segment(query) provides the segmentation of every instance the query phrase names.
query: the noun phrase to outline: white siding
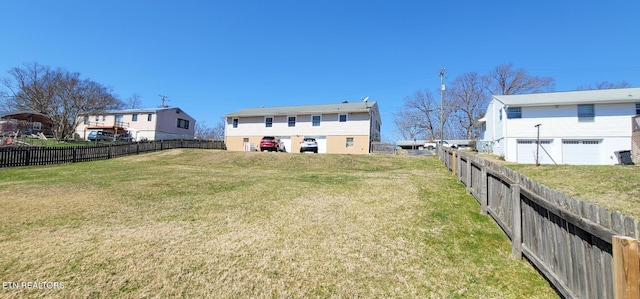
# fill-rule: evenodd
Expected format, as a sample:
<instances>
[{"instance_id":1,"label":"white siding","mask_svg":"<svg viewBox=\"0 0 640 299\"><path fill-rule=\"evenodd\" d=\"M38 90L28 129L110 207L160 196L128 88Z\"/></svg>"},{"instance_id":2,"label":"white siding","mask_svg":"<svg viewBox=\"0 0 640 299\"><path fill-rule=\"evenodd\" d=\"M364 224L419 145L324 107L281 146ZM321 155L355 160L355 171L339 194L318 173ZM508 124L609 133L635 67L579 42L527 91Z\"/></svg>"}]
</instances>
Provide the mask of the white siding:
<instances>
[{"instance_id":1,"label":"white siding","mask_svg":"<svg viewBox=\"0 0 640 299\"><path fill-rule=\"evenodd\" d=\"M555 145L550 152L552 158L558 163L583 164L617 164L613 151L630 149L631 143L631 126L630 119L635 113L635 103L625 103L623 104L595 104L595 117L593 122L579 122L577 115L577 105L558 105L542 107L522 107L522 119L503 119L507 136L506 147L504 154L505 160L519 163L517 139L537 139L538 129L534 126L540 123L540 139L552 139ZM591 148L598 153L588 154L584 151L572 160L564 151L561 145L563 139L582 140L602 140L598 148ZM494 149L494 153L500 154L500 149ZM591 159L589 163L585 160L587 156ZM568 147L572 151L578 149ZM566 157L569 161L563 161Z\"/></svg>"},{"instance_id":2,"label":"white siding","mask_svg":"<svg viewBox=\"0 0 640 299\"><path fill-rule=\"evenodd\" d=\"M339 122L338 114L323 114L321 118L321 122L320 126L314 127L311 122L311 115L297 115L296 123L295 127L289 127L287 116L274 116L273 127L265 127L264 117L238 117L239 121L237 129L232 127L232 117L227 118L227 136L257 136L255 135L270 136L319 135L368 135L370 126L368 113L349 113L347 122Z\"/></svg>"}]
</instances>

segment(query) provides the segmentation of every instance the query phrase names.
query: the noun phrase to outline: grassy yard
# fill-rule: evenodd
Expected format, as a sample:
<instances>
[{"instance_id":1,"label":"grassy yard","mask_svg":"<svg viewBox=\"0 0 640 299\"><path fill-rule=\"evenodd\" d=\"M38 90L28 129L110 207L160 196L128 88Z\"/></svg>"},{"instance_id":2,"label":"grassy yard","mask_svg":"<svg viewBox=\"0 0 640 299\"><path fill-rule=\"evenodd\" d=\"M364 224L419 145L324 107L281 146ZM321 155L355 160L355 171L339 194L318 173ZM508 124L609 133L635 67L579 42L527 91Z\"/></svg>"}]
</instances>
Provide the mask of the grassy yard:
<instances>
[{"instance_id":1,"label":"grassy yard","mask_svg":"<svg viewBox=\"0 0 640 299\"><path fill-rule=\"evenodd\" d=\"M0 281L7 282L56 282L65 284L63 289L30 289L7 287L0 288L0 297L77 297L100 298L140 297L281 298L371 297L412 298L558 298L547 282L525 261L510 258L510 242L488 216L480 216L478 205L435 157L369 156L231 152L208 150L170 150L155 153L95 162L0 170Z\"/></svg>"},{"instance_id":2,"label":"grassy yard","mask_svg":"<svg viewBox=\"0 0 640 299\"><path fill-rule=\"evenodd\" d=\"M484 155L483 157L502 164L523 174L530 178L551 188L562 192L570 196L605 207L611 210L617 210L640 221L640 165L543 165L537 166L530 164L516 164L497 160L493 157Z\"/></svg>"}]
</instances>

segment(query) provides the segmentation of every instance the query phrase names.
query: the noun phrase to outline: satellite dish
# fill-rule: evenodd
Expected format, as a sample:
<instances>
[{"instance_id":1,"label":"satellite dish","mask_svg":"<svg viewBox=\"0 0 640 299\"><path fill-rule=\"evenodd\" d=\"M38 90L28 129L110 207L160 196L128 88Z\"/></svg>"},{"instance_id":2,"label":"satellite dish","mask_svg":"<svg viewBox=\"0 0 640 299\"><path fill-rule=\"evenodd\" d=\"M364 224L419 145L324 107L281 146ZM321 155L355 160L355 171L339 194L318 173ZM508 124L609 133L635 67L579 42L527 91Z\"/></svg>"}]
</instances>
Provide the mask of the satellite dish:
<instances>
[{"instance_id":1,"label":"satellite dish","mask_svg":"<svg viewBox=\"0 0 640 299\"><path fill-rule=\"evenodd\" d=\"M363 101L363 102L367 102L369 97L368 96L364 98Z\"/></svg>"}]
</instances>

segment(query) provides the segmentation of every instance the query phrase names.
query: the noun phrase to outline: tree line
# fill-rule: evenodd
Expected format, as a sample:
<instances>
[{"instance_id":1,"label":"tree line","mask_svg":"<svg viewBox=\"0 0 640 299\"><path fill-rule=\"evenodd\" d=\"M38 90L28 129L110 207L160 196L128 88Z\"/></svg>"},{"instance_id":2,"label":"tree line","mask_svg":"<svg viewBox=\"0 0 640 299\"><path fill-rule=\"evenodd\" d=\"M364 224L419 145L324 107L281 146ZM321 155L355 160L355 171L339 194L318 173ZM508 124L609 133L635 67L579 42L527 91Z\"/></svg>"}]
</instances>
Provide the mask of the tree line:
<instances>
[{"instance_id":1,"label":"tree line","mask_svg":"<svg viewBox=\"0 0 640 299\"><path fill-rule=\"evenodd\" d=\"M554 91L555 81L552 77L533 76L523 69L517 69L510 63L497 66L487 74L481 75L476 72L465 73L457 77L446 86L444 93L444 106L440 96L440 88L435 92L429 89L419 90L412 95L404 98L403 108L394 113L394 123L400 138L407 140L420 139L439 140L442 135L445 139L475 139L479 137L480 129L477 122L484 114L492 95L507 95L549 92ZM578 90L593 89L623 88L631 86L626 82L612 83L606 81L589 85L577 87Z\"/></svg>"}]
</instances>

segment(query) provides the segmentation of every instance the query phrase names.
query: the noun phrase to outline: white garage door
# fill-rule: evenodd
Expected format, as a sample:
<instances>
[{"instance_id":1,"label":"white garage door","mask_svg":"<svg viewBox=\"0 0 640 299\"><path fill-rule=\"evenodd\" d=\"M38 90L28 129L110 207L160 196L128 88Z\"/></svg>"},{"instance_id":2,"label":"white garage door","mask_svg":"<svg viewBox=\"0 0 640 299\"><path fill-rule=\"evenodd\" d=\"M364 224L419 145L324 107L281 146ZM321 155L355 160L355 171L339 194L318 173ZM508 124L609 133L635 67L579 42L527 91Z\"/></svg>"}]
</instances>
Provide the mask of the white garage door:
<instances>
[{"instance_id":1,"label":"white garage door","mask_svg":"<svg viewBox=\"0 0 640 299\"><path fill-rule=\"evenodd\" d=\"M318 153L326 153L327 147L327 141L326 136L305 136L303 137L315 138L317 143L318 143Z\"/></svg>"},{"instance_id":2,"label":"white garage door","mask_svg":"<svg viewBox=\"0 0 640 299\"><path fill-rule=\"evenodd\" d=\"M601 140L581 140L565 139L562 144L563 164L582 165L593 165L600 164L601 144Z\"/></svg>"},{"instance_id":3,"label":"white garage door","mask_svg":"<svg viewBox=\"0 0 640 299\"><path fill-rule=\"evenodd\" d=\"M536 152L538 151L538 147L535 139L527 139L523 140L517 140L517 162L523 164L536 164ZM540 146L538 155L539 163L542 164L549 164L553 162L547 153L551 153L553 144L551 140L540 140Z\"/></svg>"},{"instance_id":4,"label":"white garage door","mask_svg":"<svg viewBox=\"0 0 640 299\"><path fill-rule=\"evenodd\" d=\"M280 139L282 144L284 145L286 153L287 152L292 152L291 141L291 136L279 136Z\"/></svg>"}]
</instances>

